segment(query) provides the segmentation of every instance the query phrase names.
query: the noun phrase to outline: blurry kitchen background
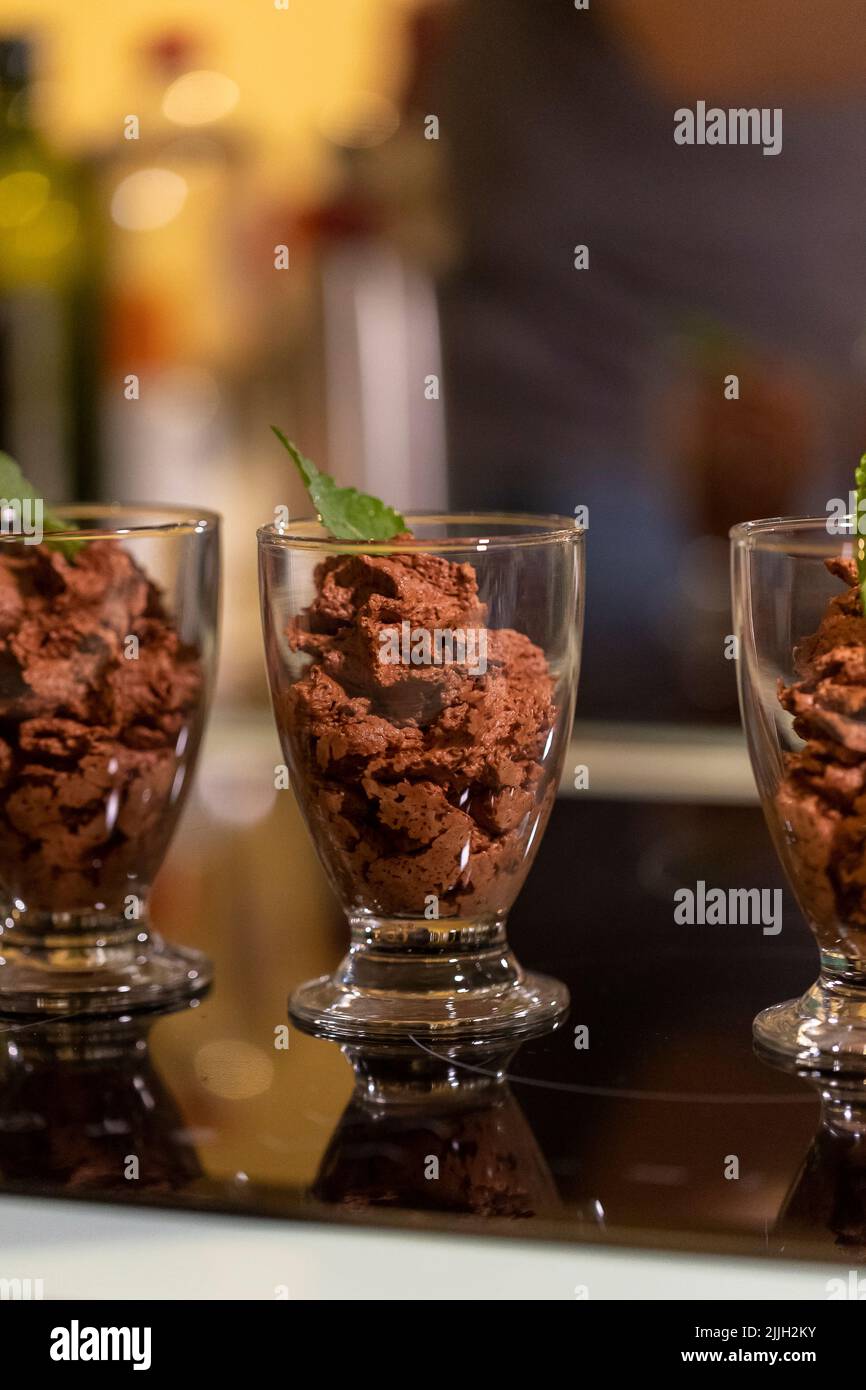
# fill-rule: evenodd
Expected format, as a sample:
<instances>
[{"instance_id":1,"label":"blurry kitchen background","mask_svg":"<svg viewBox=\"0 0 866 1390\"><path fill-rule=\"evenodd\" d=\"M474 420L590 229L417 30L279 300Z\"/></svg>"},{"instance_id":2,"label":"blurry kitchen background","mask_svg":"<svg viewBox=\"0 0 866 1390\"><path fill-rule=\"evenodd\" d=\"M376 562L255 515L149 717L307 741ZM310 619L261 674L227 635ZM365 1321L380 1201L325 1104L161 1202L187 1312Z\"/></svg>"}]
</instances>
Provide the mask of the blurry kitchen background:
<instances>
[{"instance_id":1,"label":"blurry kitchen background","mask_svg":"<svg viewBox=\"0 0 866 1390\"><path fill-rule=\"evenodd\" d=\"M736 723L734 669L723 653L729 622L726 528L742 518L824 507L846 491L866 439L863 248L866 201L861 165L866 132L858 58L863 17L855 0L828 0L817 47L802 3L768 32L767 1L608 0L580 10L571 0L40 0L0 0L3 120L0 156L0 442L49 497L195 502L226 516L225 615L220 701L223 711L264 705L253 533L283 503L300 515L305 502L267 426L277 422L341 482L360 484L396 505L589 510L588 626L580 714L592 720ZM784 106L784 149L676 147L672 111L700 99ZM739 400L724 396L727 374L739 376Z\"/></svg>"}]
</instances>

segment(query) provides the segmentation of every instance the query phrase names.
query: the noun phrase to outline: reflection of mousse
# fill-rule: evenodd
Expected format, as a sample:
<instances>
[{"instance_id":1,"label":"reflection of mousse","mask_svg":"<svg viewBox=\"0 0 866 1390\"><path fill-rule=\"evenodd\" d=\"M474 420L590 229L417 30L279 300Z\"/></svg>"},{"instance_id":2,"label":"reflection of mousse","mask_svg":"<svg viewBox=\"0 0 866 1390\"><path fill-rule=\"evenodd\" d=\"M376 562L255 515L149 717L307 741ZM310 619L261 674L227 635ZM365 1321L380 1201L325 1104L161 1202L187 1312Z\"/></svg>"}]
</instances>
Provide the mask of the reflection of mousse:
<instances>
[{"instance_id":1,"label":"reflection of mousse","mask_svg":"<svg viewBox=\"0 0 866 1390\"><path fill-rule=\"evenodd\" d=\"M99 1191L172 1191L184 1188L202 1175L195 1151L186 1141L181 1116L150 1060L146 1037L153 1020L128 1017L97 1022L56 1022L11 1030L0 1041L0 1177L5 1184Z\"/></svg>"},{"instance_id":2,"label":"reflection of mousse","mask_svg":"<svg viewBox=\"0 0 866 1390\"><path fill-rule=\"evenodd\" d=\"M0 884L10 898L22 898L28 908L48 912L77 912L103 904L112 912L122 911L124 897L157 866L171 832L169 805L187 727L200 698L202 675L197 653L182 644L165 611L159 591L121 546L110 540L85 541L71 559L45 545L4 547L0 557Z\"/></svg>"},{"instance_id":3,"label":"reflection of mousse","mask_svg":"<svg viewBox=\"0 0 866 1390\"><path fill-rule=\"evenodd\" d=\"M854 1078L841 1078L836 1082L823 1081L817 1085L821 1095L821 1124L806 1159L774 1225L774 1234L790 1240L828 1241L851 1260L861 1265L866 1257L866 1088Z\"/></svg>"},{"instance_id":4,"label":"reflection of mousse","mask_svg":"<svg viewBox=\"0 0 866 1390\"><path fill-rule=\"evenodd\" d=\"M830 572L846 583L846 591L832 598L816 632L800 642L794 652L797 680L787 687L780 684L779 698L784 708L794 715L794 730L805 742L804 748L785 756L785 773L775 801L791 847L797 887L804 906L818 925L837 921L850 926L866 927L866 619L862 616L855 561L836 558L826 562Z\"/></svg>"},{"instance_id":5,"label":"reflection of mousse","mask_svg":"<svg viewBox=\"0 0 866 1390\"><path fill-rule=\"evenodd\" d=\"M543 652L519 631L486 629L474 567L424 553L337 555L317 566L314 603L288 627L291 646L313 657L307 673L278 699L277 718L295 761L301 798L347 900L384 915L423 914L432 894L443 917L495 912L508 907L529 866L527 848L538 819L545 820L556 788L544 784L541 758L553 721L552 680ZM392 659L397 638L405 645L405 632L433 634L425 649L454 651L440 639L458 632L467 659L421 662ZM484 650L484 672L479 674L478 652Z\"/></svg>"},{"instance_id":6,"label":"reflection of mousse","mask_svg":"<svg viewBox=\"0 0 866 1390\"><path fill-rule=\"evenodd\" d=\"M466 1069L457 1062L398 1051L345 1048L356 1074L356 1089L323 1158L313 1191L318 1200L359 1210L372 1206L514 1218L555 1215L561 1204L555 1185L525 1118L494 1058ZM499 1066L509 1061L500 1054Z\"/></svg>"}]
</instances>

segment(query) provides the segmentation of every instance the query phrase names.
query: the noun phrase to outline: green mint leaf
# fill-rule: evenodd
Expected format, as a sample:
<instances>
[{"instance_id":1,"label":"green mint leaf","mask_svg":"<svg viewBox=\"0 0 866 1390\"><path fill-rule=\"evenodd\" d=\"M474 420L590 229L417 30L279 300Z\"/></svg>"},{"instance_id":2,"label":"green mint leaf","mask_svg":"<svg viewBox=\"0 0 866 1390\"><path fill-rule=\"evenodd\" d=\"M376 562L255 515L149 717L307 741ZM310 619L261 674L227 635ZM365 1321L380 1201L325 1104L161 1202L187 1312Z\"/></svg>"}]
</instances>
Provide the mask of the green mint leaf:
<instances>
[{"instance_id":1,"label":"green mint leaf","mask_svg":"<svg viewBox=\"0 0 866 1390\"><path fill-rule=\"evenodd\" d=\"M23 475L17 462L7 454L0 451L0 500L14 501L22 504L26 501L34 502L40 500L36 491L28 480ZM42 526L44 538L43 543L61 551L70 562L84 543L70 538L54 541L47 539L48 534L74 529L74 524L67 522L43 507Z\"/></svg>"},{"instance_id":2,"label":"green mint leaf","mask_svg":"<svg viewBox=\"0 0 866 1390\"><path fill-rule=\"evenodd\" d=\"M354 487L341 487L329 476L320 472L312 461L303 456L294 444L275 426L271 426L272 431L291 457L323 525L336 539L370 541L385 541L408 529L404 518L396 511L374 497L358 492Z\"/></svg>"},{"instance_id":3,"label":"green mint leaf","mask_svg":"<svg viewBox=\"0 0 866 1390\"><path fill-rule=\"evenodd\" d=\"M855 471L855 505L854 526L856 539L855 550L862 612L866 617L866 538L860 533L861 518L866 516L866 460L865 453Z\"/></svg>"}]
</instances>

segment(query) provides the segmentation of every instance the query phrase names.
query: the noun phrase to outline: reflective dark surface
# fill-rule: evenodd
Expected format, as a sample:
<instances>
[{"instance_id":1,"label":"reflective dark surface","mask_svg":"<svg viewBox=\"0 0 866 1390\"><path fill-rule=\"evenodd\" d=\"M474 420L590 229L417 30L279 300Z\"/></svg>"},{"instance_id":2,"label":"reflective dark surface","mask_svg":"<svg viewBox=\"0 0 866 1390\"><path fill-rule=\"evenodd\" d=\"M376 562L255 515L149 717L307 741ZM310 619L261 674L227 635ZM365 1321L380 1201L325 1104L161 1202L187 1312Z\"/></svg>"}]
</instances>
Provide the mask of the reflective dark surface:
<instances>
[{"instance_id":1,"label":"reflective dark surface","mask_svg":"<svg viewBox=\"0 0 866 1390\"><path fill-rule=\"evenodd\" d=\"M208 998L173 1014L90 1024L0 1022L0 1181L1 1189L285 1216L712 1251L856 1260L866 1254L866 1106L856 1091L819 1093L804 1081L769 1067L752 1053L751 1018L763 1004L801 992L817 969L811 938L786 893L784 929L766 936L759 926L680 926L673 921L673 893L681 886L780 887L780 873L757 809L560 800L511 926L520 959L567 981L574 1004L563 1028L507 1054L490 1048L445 1057L411 1046L404 1052L345 1051L289 1028L285 1000L298 981L333 966L345 945L345 930L287 792L269 807L245 781L249 770L205 786L181 830L154 897L154 919L170 937L205 950L216 960L216 985Z\"/></svg>"}]
</instances>

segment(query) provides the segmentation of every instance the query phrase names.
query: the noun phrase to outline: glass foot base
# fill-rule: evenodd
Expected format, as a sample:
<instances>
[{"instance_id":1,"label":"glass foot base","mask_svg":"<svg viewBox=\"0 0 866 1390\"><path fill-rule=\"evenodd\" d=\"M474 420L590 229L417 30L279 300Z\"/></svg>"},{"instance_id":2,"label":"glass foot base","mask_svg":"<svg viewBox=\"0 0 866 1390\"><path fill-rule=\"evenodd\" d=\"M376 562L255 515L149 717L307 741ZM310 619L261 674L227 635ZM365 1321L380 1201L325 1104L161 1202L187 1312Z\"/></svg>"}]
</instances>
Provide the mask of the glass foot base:
<instances>
[{"instance_id":1,"label":"glass foot base","mask_svg":"<svg viewBox=\"0 0 866 1390\"><path fill-rule=\"evenodd\" d=\"M442 956L377 952L355 945L333 976L321 976L302 985L289 999L289 1014L298 1027L317 1036L346 1041L358 1040L389 1041L416 1039L428 1042L519 1037L549 1030L559 1022L570 1007L567 987L551 977L523 972L507 946L469 954L455 953Z\"/></svg>"},{"instance_id":2,"label":"glass foot base","mask_svg":"<svg viewBox=\"0 0 866 1390\"><path fill-rule=\"evenodd\" d=\"M206 990L212 982L212 964L206 956L193 949L167 944L160 937L152 933L135 950L105 951L101 960L91 949L80 961L72 950L64 963L58 960L56 951L20 950L8 951L0 957L0 1015L58 1016L72 1014L115 1014L121 1012L156 1009L187 999Z\"/></svg>"},{"instance_id":3,"label":"glass foot base","mask_svg":"<svg viewBox=\"0 0 866 1390\"><path fill-rule=\"evenodd\" d=\"M759 1049L810 1071L866 1073L866 991L841 982L819 980L800 998L775 1005L761 1012L754 1020L753 1035Z\"/></svg>"}]
</instances>

